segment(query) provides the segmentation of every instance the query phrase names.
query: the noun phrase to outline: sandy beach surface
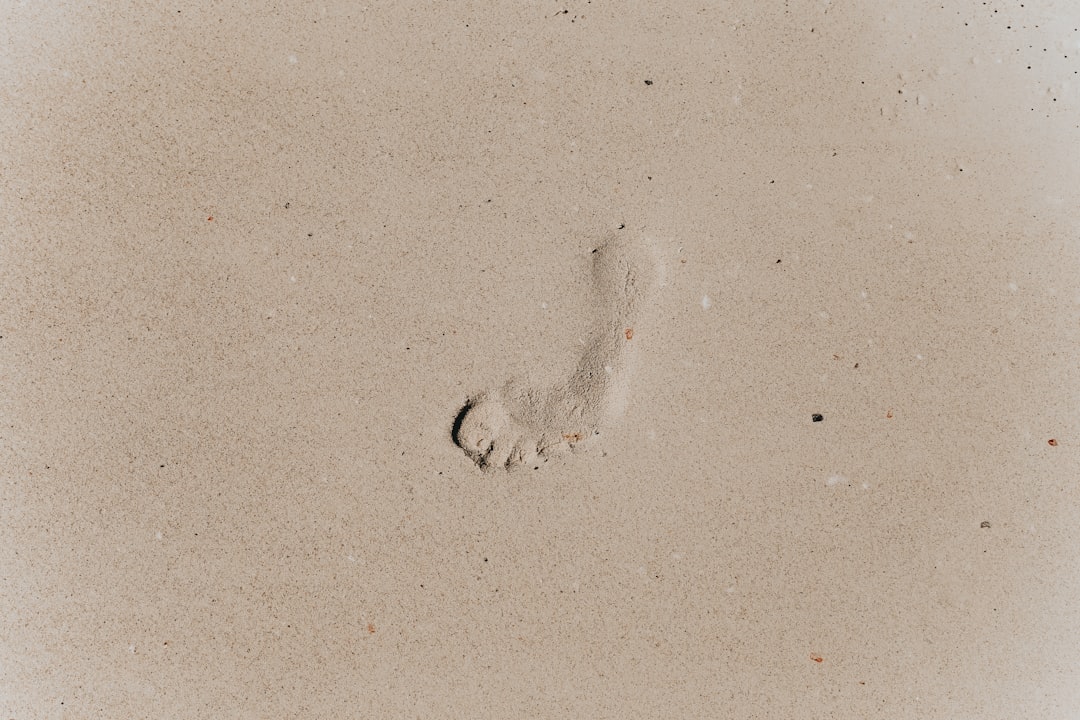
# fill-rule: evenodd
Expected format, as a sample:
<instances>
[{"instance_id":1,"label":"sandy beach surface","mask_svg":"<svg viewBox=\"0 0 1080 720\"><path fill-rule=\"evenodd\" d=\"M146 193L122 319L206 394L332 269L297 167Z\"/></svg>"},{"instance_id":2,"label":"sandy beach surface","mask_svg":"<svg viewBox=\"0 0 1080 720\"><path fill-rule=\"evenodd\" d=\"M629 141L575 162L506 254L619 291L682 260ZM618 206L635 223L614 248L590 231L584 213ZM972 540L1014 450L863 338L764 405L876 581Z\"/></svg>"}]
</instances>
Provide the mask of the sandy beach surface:
<instances>
[{"instance_id":1,"label":"sandy beach surface","mask_svg":"<svg viewBox=\"0 0 1080 720\"><path fill-rule=\"evenodd\" d=\"M5 718L1080 718L1080 5L1067 1L815 2L191 2L37 3L0 3L0 715Z\"/></svg>"}]
</instances>

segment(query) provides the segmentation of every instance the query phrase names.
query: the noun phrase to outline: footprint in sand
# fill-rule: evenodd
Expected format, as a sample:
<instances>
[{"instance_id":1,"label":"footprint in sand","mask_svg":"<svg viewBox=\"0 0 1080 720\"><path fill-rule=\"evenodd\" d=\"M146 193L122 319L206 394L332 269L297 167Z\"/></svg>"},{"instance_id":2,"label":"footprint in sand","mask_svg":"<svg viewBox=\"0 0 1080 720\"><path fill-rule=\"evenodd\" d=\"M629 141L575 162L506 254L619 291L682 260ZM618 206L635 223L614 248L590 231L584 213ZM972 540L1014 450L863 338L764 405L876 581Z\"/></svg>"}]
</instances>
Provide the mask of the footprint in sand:
<instances>
[{"instance_id":1,"label":"footprint in sand","mask_svg":"<svg viewBox=\"0 0 1080 720\"><path fill-rule=\"evenodd\" d=\"M629 376L639 338L635 336L635 327L644 303L657 286L659 265L652 251L640 241L626 240L623 232L617 232L591 252L593 275L599 301L595 309L591 336L572 375L564 382L544 390L509 386L503 389L479 394L468 400L457 416L452 433L454 441L481 469L504 468L533 464L553 454L575 448L598 434L601 427L622 411L627 397Z\"/></svg>"}]
</instances>

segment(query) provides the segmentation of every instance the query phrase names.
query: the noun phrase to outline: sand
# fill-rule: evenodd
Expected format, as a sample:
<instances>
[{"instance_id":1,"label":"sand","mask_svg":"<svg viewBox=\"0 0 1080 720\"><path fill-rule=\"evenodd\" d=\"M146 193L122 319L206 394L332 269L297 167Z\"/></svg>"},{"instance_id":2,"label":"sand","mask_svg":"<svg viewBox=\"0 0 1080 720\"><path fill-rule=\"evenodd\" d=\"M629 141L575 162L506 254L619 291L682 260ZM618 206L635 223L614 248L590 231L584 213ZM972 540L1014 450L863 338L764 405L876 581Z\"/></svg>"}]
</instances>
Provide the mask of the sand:
<instances>
[{"instance_id":1,"label":"sand","mask_svg":"<svg viewBox=\"0 0 1080 720\"><path fill-rule=\"evenodd\" d=\"M1080 127L1080 6L1070 2L814 3L210 3L3 4L0 61L0 714L14 718L1080 718Z\"/></svg>"}]
</instances>

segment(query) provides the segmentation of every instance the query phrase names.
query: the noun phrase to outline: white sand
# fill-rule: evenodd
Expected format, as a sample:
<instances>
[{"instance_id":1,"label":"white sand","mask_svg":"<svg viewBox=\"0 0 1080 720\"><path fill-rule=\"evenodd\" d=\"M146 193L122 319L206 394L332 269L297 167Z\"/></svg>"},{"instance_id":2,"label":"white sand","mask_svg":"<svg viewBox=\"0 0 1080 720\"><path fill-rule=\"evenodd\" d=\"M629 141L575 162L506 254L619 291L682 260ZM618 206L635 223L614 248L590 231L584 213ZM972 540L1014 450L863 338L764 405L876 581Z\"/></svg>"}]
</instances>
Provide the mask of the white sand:
<instances>
[{"instance_id":1,"label":"white sand","mask_svg":"<svg viewBox=\"0 0 1080 720\"><path fill-rule=\"evenodd\" d=\"M0 711L3 717L1072 718L1080 714L1080 242L1080 4L745 3L734 4L186 3L181 5L8 3L0 8L0 372ZM591 254L615 234L648 255L655 278L630 294L590 272ZM498 429L470 458L453 440L455 418L480 396L506 411L459 427Z\"/></svg>"}]
</instances>

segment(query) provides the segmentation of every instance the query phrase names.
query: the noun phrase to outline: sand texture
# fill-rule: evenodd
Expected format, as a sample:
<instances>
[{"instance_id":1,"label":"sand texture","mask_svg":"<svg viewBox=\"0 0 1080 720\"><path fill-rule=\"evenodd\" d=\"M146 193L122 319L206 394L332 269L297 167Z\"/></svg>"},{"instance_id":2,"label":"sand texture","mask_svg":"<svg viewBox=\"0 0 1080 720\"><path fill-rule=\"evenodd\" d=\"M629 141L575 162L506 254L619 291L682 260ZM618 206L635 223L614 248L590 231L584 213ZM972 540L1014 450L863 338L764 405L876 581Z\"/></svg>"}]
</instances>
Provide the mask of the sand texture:
<instances>
[{"instance_id":1,"label":"sand texture","mask_svg":"<svg viewBox=\"0 0 1080 720\"><path fill-rule=\"evenodd\" d=\"M755 718L1068 719L1080 716L1080 3L1066 1L621 3L325 2L49 3L8 1L0 13L0 718Z\"/></svg>"}]
</instances>

